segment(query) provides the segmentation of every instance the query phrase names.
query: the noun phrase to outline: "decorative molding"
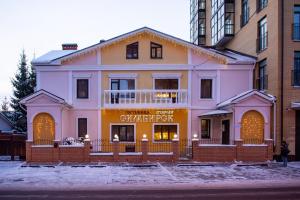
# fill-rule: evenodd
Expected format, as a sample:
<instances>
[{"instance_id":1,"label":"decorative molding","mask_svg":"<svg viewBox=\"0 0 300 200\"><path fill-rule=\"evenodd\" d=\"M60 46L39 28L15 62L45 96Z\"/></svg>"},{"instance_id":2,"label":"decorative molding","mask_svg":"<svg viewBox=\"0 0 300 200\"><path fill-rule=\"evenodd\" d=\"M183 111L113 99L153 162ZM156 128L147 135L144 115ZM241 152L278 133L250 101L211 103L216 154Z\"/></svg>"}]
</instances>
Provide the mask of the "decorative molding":
<instances>
[{"instance_id":1,"label":"decorative molding","mask_svg":"<svg viewBox=\"0 0 300 200\"><path fill-rule=\"evenodd\" d=\"M107 76L110 78L136 78L138 77L137 73L111 73Z\"/></svg>"},{"instance_id":2,"label":"decorative molding","mask_svg":"<svg viewBox=\"0 0 300 200\"><path fill-rule=\"evenodd\" d=\"M152 73L152 77L155 78L174 78L178 79L182 77L182 74L180 73Z\"/></svg>"}]
</instances>

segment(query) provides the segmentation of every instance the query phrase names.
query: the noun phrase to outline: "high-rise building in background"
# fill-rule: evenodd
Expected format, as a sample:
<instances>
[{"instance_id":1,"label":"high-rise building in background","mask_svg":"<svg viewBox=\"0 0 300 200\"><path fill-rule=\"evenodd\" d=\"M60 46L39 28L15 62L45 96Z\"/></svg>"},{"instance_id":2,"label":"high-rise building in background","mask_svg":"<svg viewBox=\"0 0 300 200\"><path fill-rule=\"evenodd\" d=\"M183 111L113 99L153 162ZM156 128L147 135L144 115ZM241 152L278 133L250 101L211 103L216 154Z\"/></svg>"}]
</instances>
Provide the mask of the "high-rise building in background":
<instances>
[{"instance_id":1,"label":"high-rise building in background","mask_svg":"<svg viewBox=\"0 0 300 200\"><path fill-rule=\"evenodd\" d=\"M190 30L191 42L198 45L214 46L216 48L233 50L257 57L257 63L254 73L254 78L253 83L254 87L260 90L277 96L277 112L272 114L276 115L276 121L267 123L275 123L275 128L276 154L280 154L280 143L284 140L288 142L291 150L291 159L300 160L300 0L194 0L190 0Z\"/></svg>"}]
</instances>

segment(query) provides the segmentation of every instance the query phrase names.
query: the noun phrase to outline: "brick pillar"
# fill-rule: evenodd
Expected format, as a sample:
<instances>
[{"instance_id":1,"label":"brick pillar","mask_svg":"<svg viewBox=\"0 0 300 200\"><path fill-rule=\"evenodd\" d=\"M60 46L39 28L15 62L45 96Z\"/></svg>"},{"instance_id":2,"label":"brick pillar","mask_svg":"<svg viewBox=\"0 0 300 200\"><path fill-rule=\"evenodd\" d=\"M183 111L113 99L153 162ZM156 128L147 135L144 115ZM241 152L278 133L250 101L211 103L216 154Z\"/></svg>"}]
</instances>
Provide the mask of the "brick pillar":
<instances>
[{"instance_id":1,"label":"brick pillar","mask_svg":"<svg viewBox=\"0 0 300 200\"><path fill-rule=\"evenodd\" d=\"M148 139L142 139L141 145L142 144L141 148L142 154L142 162L147 162L148 160Z\"/></svg>"},{"instance_id":2,"label":"brick pillar","mask_svg":"<svg viewBox=\"0 0 300 200\"><path fill-rule=\"evenodd\" d=\"M113 139L113 158L114 162L118 162L119 160L119 139Z\"/></svg>"},{"instance_id":3,"label":"brick pillar","mask_svg":"<svg viewBox=\"0 0 300 200\"><path fill-rule=\"evenodd\" d=\"M234 143L236 146L236 160L239 161L242 159L243 149L242 151L243 140L235 140Z\"/></svg>"},{"instance_id":4,"label":"brick pillar","mask_svg":"<svg viewBox=\"0 0 300 200\"><path fill-rule=\"evenodd\" d=\"M56 139L54 142L52 154L52 162L59 162L60 158L60 148L59 150L60 141L56 141Z\"/></svg>"},{"instance_id":5,"label":"brick pillar","mask_svg":"<svg viewBox=\"0 0 300 200\"><path fill-rule=\"evenodd\" d=\"M26 162L31 162L32 160L32 147L33 141L26 141Z\"/></svg>"},{"instance_id":6,"label":"brick pillar","mask_svg":"<svg viewBox=\"0 0 300 200\"><path fill-rule=\"evenodd\" d=\"M197 151L198 153L197 149L199 148L199 139L197 138L193 138L192 141L192 159L197 159L198 155L197 157Z\"/></svg>"},{"instance_id":7,"label":"brick pillar","mask_svg":"<svg viewBox=\"0 0 300 200\"><path fill-rule=\"evenodd\" d=\"M270 160L269 161L273 160L273 156L274 152L273 147L273 140L271 139L265 139L265 144L267 144L267 151L266 160Z\"/></svg>"},{"instance_id":8,"label":"brick pillar","mask_svg":"<svg viewBox=\"0 0 300 200\"><path fill-rule=\"evenodd\" d=\"M173 139L172 142L172 148L173 156L172 161L174 162L178 161L179 157L179 152L180 154L179 149L179 139Z\"/></svg>"},{"instance_id":9,"label":"brick pillar","mask_svg":"<svg viewBox=\"0 0 300 200\"><path fill-rule=\"evenodd\" d=\"M84 153L84 162L90 162L90 155L91 143L90 139L85 139L84 142L84 151L83 149Z\"/></svg>"}]
</instances>

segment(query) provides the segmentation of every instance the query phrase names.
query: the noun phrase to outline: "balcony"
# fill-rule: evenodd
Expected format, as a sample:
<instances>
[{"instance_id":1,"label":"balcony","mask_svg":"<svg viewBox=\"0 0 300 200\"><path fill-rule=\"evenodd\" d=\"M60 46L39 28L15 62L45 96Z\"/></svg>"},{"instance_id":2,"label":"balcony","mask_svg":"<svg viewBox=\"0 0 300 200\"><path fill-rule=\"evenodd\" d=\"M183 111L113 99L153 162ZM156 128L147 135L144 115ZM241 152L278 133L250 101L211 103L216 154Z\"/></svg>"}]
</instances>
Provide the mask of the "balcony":
<instances>
[{"instance_id":1,"label":"balcony","mask_svg":"<svg viewBox=\"0 0 300 200\"><path fill-rule=\"evenodd\" d=\"M293 23L292 26L292 40L300 40L300 24L298 23Z\"/></svg>"},{"instance_id":2,"label":"balcony","mask_svg":"<svg viewBox=\"0 0 300 200\"><path fill-rule=\"evenodd\" d=\"M291 75L292 85L293 86L299 87L300 85L300 69L295 69L291 71Z\"/></svg>"},{"instance_id":3,"label":"balcony","mask_svg":"<svg viewBox=\"0 0 300 200\"><path fill-rule=\"evenodd\" d=\"M122 107L124 108L128 107L132 108L133 107L140 108L145 106L158 107L186 107L188 100L188 95L187 90L181 89L183 90L149 90L104 90L104 107L113 107L118 108Z\"/></svg>"}]
</instances>

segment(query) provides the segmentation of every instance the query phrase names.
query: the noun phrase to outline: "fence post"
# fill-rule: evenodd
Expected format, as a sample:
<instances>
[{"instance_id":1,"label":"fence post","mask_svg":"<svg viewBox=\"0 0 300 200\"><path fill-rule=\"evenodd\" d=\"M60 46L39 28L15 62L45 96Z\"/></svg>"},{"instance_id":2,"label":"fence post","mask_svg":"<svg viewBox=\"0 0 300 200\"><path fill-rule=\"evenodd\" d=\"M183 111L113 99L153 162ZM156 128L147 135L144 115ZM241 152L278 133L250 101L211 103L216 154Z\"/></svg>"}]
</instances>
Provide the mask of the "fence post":
<instances>
[{"instance_id":1,"label":"fence post","mask_svg":"<svg viewBox=\"0 0 300 200\"><path fill-rule=\"evenodd\" d=\"M118 162L119 160L119 140L120 139L117 138L113 139L113 158L114 162Z\"/></svg>"},{"instance_id":2,"label":"fence post","mask_svg":"<svg viewBox=\"0 0 300 200\"><path fill-rule=\"evenodd\" d=\"M26 162L31 162L32 160L32 146L33 142L32 141L28 141L27 139L26 144Z\"/></svg>"},{"instance_id":3,"label":"fence post","mask_svg":"<svg viewBox=\"0 0 300 200\"><path fill-rule=\"evenodd\" d=\"M239 139L238 141L238 139L234 141L234 143L236 146L236 160L239 161L242 159L243 150L242 149L243 140Z\"/></svg>"},{"instance_id":4,"label":"fence post","mask_svg":"<svg viewBox=\"0 0 300 200\"><path fill-rule=\"evenodd\" d=\"M52 162L59 162L60 158L60 149L59 144L60 146L60 141L54 140L53 145L52 158Z\"/></svg>"},{"instance_id":5,"label":"fence post","mask_svg":"<svg viewBox=\"0 0 300 200\"><path fill-rule=\"evenodd\" d=\"M141 152L142 150L142 162L147 162L148 160L148 139L144 138L142 140Z\"/></svg>"},{"instance_id":6,"label":"fence post","mask_svg":"<svg viewBox=\"0 0 300 200\"><path fill-rule=\"evenodd\" d=\"M84 142L84 162L90 162L90 155L91 143L90 139L85 139Z\"/></svg>"},{"instance_id":7,"label":"fence post","mask_svg":"<svg viewBox=\"0 0 300 200\"><path fill-rule=\"evenodd\" d=\"M179 157L179 140L178 138L174 138L172 141L172 148L173 156L172 161L174 162L178 161Z\"/></svg>"},{"instance_id":8,"label":"fence post","mask_svg":"<svg viewBox=\"0 0 300 200\"><path fill-rule=\"evenodd\" d=\"M273 152L274 154L273 149L273 140L271 139L265 139L265 144L267 144L267 151L266 160L270 160L269 161L273 160Z\"/></svg>"},{"instance_id":9,"label":"fence post","mask_svg":"<svg viewBox=\"0 0 300 200\"><path fill-rule=\"evenodd\" d=\"M193 138L192 141L192 157L193 161L195 157L197 158L198 157L197 154L199 146L199 139L197 138Z\"/></svg>"}]
</instances>

